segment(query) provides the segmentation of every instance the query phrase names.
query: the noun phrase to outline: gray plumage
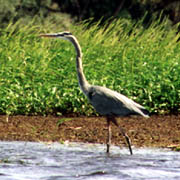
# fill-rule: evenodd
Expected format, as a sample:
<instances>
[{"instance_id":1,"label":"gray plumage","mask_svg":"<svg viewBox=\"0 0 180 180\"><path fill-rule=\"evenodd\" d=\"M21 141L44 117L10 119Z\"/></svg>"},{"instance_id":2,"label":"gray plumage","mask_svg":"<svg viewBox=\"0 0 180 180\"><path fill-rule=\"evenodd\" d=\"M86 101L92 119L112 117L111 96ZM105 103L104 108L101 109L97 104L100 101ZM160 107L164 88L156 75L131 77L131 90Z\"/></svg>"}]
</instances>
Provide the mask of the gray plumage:
<instances>
[{"instance_id":1,"label":"gray plumage","mask_svg":"<svg viewBox=\"0 0 180 180\"><path fill-rule=\"evenodd\" d=\"M121 94L115 91L113 91L105 87L97 86L91 86L87 95L88 98L91 103L96 110L96 111L102 115L109 115L122 116L133 115L137 114L141 115L145 117L148 117L147 113L143 106L142 106L138 104L132 100Z\"/></svg>"},{"instance_id":2,"label":"gray plumage","mask_svg":"<svg viewBox=\"0 0 180 180\"><path fill-rule=\"evenodd\" d=\"M63 32L61 33L43 34L41 35L42 37L59 38L67 40L71 42L74 46L77 53L76 62L76 66L78 78L79 85L81 89L97 112L107 118L108 130L107 151L108 154L111 142L111 126L110 122L112 122L117 126L119 127L122 134L125 137L129 147L130 152L132 155L132 151L130 142L129 138L122 128L119 126L115 118L117 116L125 116L137 114L147 118L149 112L142 106L132 100L121 94L117 92L101 86L90 85L87 81L83 72L82 61L82 55L81 48L77 40L71 33L67 32Z\"/></svg>"}]
</instances>

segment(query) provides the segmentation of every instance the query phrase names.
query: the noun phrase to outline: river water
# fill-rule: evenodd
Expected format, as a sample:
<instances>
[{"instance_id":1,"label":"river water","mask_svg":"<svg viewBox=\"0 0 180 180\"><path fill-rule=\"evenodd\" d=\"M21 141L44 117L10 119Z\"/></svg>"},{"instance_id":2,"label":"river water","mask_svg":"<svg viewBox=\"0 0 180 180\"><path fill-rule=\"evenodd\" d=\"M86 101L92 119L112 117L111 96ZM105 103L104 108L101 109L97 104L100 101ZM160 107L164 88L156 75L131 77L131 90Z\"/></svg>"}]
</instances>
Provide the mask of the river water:
<instances>
[{"instance_id":1,"label":"river water","mask_svg":"<svg viewBox=\"0 0 180 180\"><path fill-rule=\"evenodd\" d=\"M30 142L0 142L0 180L121 180L119 179L128 180L162 180L169 180L173 179L176 180L180 179L180 153L171 151L166 149L133 148L134 155L129 155L128 149L115 146L112 147L109 157L105 152L106 146L97 144L71 143L65 144L53 143L49 144Z\"/></svg>"}]
</instances>

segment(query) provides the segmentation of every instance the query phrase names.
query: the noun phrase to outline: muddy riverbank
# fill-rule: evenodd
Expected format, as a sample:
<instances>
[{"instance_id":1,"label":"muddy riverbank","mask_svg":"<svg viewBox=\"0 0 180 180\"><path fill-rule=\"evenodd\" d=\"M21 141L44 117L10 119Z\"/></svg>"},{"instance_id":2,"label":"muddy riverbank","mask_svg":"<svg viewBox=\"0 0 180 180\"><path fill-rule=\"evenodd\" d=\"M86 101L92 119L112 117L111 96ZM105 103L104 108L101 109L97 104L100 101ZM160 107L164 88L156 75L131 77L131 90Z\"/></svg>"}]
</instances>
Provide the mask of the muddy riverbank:
<instances>
[{"instance_id":1,"label":"muddy riverbank","mask_svg":"<svg viewBox=\"0 0 180 180\"><path fill-rule=\"evenodd\" d=\"M45 117L41 116L10 116L7 121L7 116L0 116L0 140L13 141L45 141L52 142L57 141L62 143L66 141L77 142L104 143L106 143L107 131L107 127L105 119L101 117L61 117L49 116ZM118 118L118 122L124 129L127 133L132 141L132 145L138 147L178 147L180 144L180 116L171 115L163 116L158 116L154 115L147 119L137 116L138 117ZM125 146L125 140L121 135L117 127L113 125L112 138L112 143L121 146Z\"/></svg>"}]
</instances>

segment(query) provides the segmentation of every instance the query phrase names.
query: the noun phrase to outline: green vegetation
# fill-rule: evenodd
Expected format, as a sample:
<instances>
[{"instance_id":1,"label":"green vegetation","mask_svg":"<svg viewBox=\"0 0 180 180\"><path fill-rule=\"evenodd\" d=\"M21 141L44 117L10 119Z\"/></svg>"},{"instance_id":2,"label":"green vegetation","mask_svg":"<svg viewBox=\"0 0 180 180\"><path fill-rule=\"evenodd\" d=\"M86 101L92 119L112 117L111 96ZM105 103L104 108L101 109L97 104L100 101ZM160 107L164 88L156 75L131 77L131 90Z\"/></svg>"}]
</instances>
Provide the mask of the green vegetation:
<instances>
[{"instance_id":1,"label":"green vegetation","mask_svg":"<svg viewBox=\"0 0 180 180\"><path fill-rule=\"evenodd\" d=\"M145 106L151 111L157 113L176 112L180 111L180 65L180 41L177 41L179 37L176 27L169 27L167 19L162 22L156 21L152 23L148 29L144 29L141 22L135 24L124 19L114 20L108 27L108 28L95 24L88 28L88 23L84 23L74 26L70 26L71 31L78 39L82 47L84 71L89 82L93 84L102 85L120 92ZM57 40L43 39L37 36L43 32L44 26L40 28L32 23L20 28L18 23L12 24L1 30L0 42L0 85L1 89L0 94L0 114L25 114L29 115L36 114L58 114L75 113L85 115L91 115L96 113L82 93L78 86L75 67L75 53L74 49L70 43L62 40ZM54 26L46 26L46 32L60 31L64 29L60 26L55 29Z\"/></svg>"},{"instance_id":2,"label":"green vegetation","mask_svg":"<svg viewBox=\"0 0 180 180\"><path fill-rule=\"evenodd\" d=\"M71 118L62 118L58 120L57 125L58 126L59 126L63 123L67 121L70 121L74 119Z\"/></svg>"}]
</instances>

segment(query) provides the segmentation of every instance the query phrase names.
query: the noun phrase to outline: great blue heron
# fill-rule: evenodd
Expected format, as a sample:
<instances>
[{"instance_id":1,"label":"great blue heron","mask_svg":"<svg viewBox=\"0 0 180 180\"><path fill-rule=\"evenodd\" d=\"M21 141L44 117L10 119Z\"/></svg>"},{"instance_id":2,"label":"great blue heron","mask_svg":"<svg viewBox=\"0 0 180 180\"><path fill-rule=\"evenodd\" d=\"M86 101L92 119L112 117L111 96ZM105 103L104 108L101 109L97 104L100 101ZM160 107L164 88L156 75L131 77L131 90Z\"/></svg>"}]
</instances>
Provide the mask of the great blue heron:
<instances>
[{"instance_id":1,"label":"great blue heron","mask_svg":"<svg viewBox=\"0 0 180 180\"><path fill-rule=\"evenodd\" d=\"M123 95L119 93L102 86L90 85L86 79L85 76L83 72L82 59L82 55L81 48L75 36L68 32L63 32L59 33L43 34L40 35L41 37L58 38L64 39L70 41L74 46L77 53L76 62L76 66L79 84L80 88L85 95L86 95L88 99L95 109L99 114L105 116L107 121L108 130L107 149L107 153L109 153L109 151L111 143L111 122L113 123L120 128L120 132L125 138L127 142L130 152L130 154L132 154L132 150L131 145L129 138L125 132L118 124L116 120L117 115L118 116L125 116L137 114L147 118L149 113L144 107L138 104L132 100Z\"/></svg>"}]
</instances>

